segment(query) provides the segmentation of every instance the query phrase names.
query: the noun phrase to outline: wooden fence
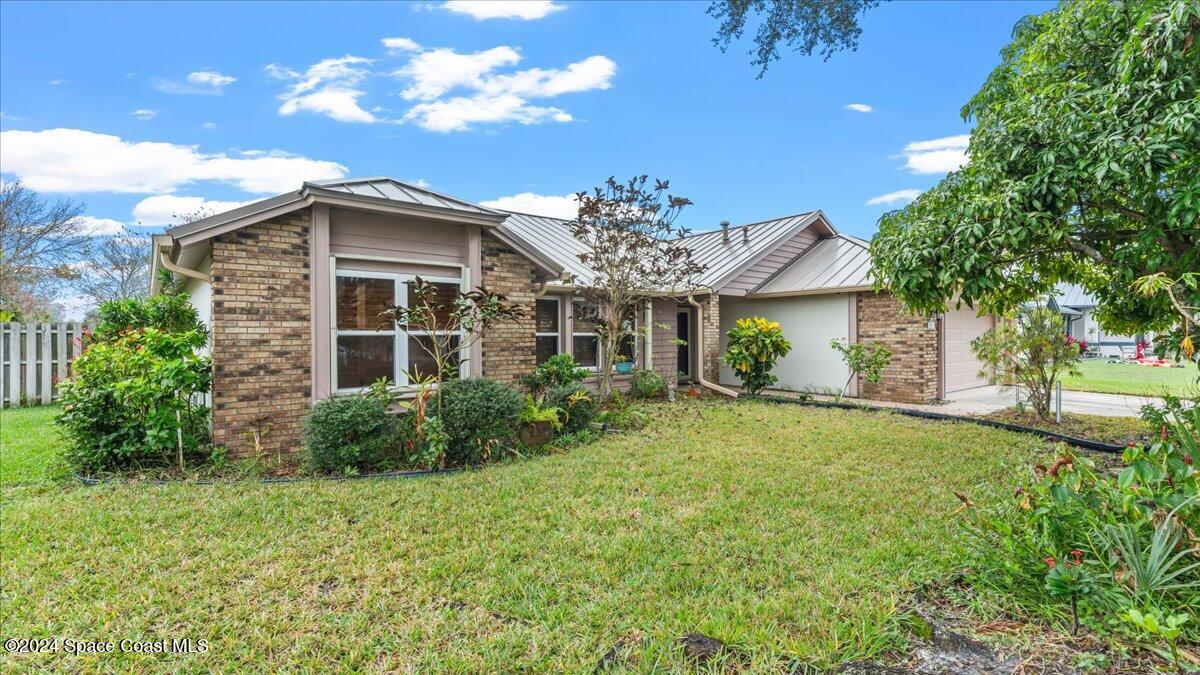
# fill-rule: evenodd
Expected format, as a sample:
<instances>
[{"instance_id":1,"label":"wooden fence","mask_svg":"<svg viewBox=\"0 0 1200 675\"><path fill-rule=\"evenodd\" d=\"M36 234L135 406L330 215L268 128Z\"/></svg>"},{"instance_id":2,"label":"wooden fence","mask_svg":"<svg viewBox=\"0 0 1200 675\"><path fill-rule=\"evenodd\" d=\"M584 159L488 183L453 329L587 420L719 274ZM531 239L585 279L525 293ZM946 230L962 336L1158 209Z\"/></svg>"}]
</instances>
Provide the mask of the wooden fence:
<instances>
[{"instance_id":1,"label":"wooden fence","mask_svg":"<svg viewBox=\"0 0 1200 675\"><path fill-rule=\"evenodd\" d=\"M76 322L56 322L52 323L0 323L0 403L8 407L48 404L58 397L58 382L68 377L70 372L70 362L82 351L81 342L83 331L91 328Z\"/></svg>"}]
</instances>

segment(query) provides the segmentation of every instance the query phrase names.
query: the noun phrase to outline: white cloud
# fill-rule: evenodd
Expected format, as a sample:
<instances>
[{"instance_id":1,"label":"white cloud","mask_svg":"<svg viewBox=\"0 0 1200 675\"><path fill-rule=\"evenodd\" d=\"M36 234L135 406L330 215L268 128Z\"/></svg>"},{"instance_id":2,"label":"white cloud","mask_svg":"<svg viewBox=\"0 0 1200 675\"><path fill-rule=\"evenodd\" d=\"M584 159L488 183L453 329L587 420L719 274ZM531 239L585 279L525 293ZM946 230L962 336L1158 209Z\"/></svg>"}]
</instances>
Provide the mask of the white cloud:
<instances>
[{"instance_id":1,"label":"white cloud","mask_svg":"<svg viewBox=\"0 0 1200 675\"><path fill-rule=\"evenodd\" d=\"M912 201L921 194L922 190L916 189L903 189L870 198L865 205L871 205L907 203Z\"/></svg>"},{"instance_id":2,"label":"white cloud","mask_svg":"<svg viewBox=\"0 0 1200 675\"><path fill-rule=\"evenodd\" d=\"M404 116L404 121L411 121L428 130L440 132L460 131L469 129L473 124L515 122L525 125L538 124L548 121L569 122L574 118L568 113L558 108L527 105L523 99L510 95L495 96L478 95L471 97L459 97L419 104L411 108Z\"/></svg>"},{"instance_id":3,"label":"white cloud","mask_svg":"<svg viewBox=\"0 0 1200 675\"><path fill-rule=\"evenodd\" d=\"M295 81L288 91L278 96L283 102L278 111L282 115L289 116L301 111L328 116L338 121L357 123L372 123L378 121L375 115L361 107L357 100L366 93L356 86L371 74L367 66L373 63L372 59L347 55L343 57L323 60L311 66L303 74L277 64L270 64L264 69L276 79Z\"/></svg>"},{"instance_id":4,"label":"white cloud","mask_svg":"<svg viewBox=\"0 0 1200 675\"><path fill-rule=\"evenodd\" d=\"M936 139L912 142L905 146L902 152L905 159L905 168L915 174L933 174L946 173L960 168L968 162L967 149L970 137L964 134Z\"/></svg>"},{"instance_id":5,"label":"white cloud","mask_svg":"<svg viewBox=\"0 0 1200 675\"><path fill-rule=\"evenodd\" d=\"M203 154L196 145L184 145L162 142L131 142L117 136L76 129L59 128L40 131L13 130L0 132L0 144L5 150L0 156L0 171L16 175L32 190L62 193L97 192L138 193L169 193L182 186L201 181L218 181L230 183L249 193L279 193L297 189L303 181L344 177L348 168L335 162L274 154L251 157L230 157L224 154Z\"/></svg>"},{"instance_id":6,"label":"white cloud","mask_svg":"<svg viewBox=\"0 0 1200 675\"><path fill-rule=\"evenodd\" d=\"M565 219L575 219L578 213L577 198L574 194L558 196L554 195L543 195L527 192L502 197L498 199L478 202L486 207Z\"/></svg>"},{"instance_id":7,"label":"white cloud","mask_svg":"<svg viewBox=\"0 0 1200 675\"><path fill-rule=\"evenodd\" d=\"M202 128L207 129L213 129L217 127L216 123L211 121L207 121L201 125Z\"/></svg>"},{"instance_id":8,"label":"white cloud","mask_svg":"<svg viewBox=\"0 0 1200 675\"><path fill-rule=\"evenodd\" d=\"M140 201L133 209L133 218L143 226L154 225L176 224L182 220L178 217L201 212L221 213L252 202L246 201L224 201L208 200L201 197L173 195L166 194L149 197Z\"/></svg>"},{"instance_id":9,"label":"white cloud","mask_svg":"<svg viewBox=\"0 0 1200 675\"><path fill-rule=\"evenodd\" d=\"M153 85L158 91L169 94L188 95L219 95L224 93L224 87L236 81L236 77L226 75L210 70L190 72L186 77L186 83L168 79L155 79Z\"/></svg>"},{"instance_id":10,"label":"white cloud","mask_svg":"<svg viewBox=\"0 0 1200 675\"><path fill-rule=\"evenodd\" d=\"M529 98L549 98L568 93L610 88L616 69L616 63L604 56L595 55L560 69L535 68L507 73L495 73L498 68L517 64L522 58L518 50L508 46L497 47L464 55L446 47L419 53L393 74L409 83L400 95L407 100L422 101L407 111L403 118L429 130L443 132L467 130L476 124L516 122L523 124L572 121L572 115L558 107L530 104ZM449 98L444 97L455 90L466 90Z\"/></svg>"},{"instance_id":11,"label":"white cloud","mask_svg":"<svg viewBox=\"0 0 1200 675\"><path fill-rule=\"evenodd\" d=\"M56 79L52 79L47 82L52 86L60 86L69 83L69 80L64 78L58 78Z\"/></svg>"},{"instance_id":12,"label":"white cloud","mask_svg":"<svg viewBox=\"0 0 1200 675\"><path fill-rule=\"evenodd\" d=\"M477 20L498 19L509 19L532 20L540 19L552 13L566 9L566 7L551 0L450 0L441 4L440 8L453 12L468 15Z\"/></svg>"},{"instance_id":13,"label":"white cloud","mask_svg":"<svg viewBox=\"0 0 1200 675\"><path fill-rule=\"evenodd\" d=\"M130 113L131 116L139 120L148 120L156 117L158 111L143 108L135 110Z\"/></svg>"},{"instance_id":14,"label":"white cloud","mask_svg":"<svg viewBox=\"0 0 1200 675\"><path fill-rule=\"evenodd\" d=\"M415 52L421 50L421 46L416 42L408 38L400 37L390 37L381 39L382 45L389 51L387 52L394 54L402 52Z\"/></svg>"},{"instance_id":15,"label":"white cloud","mask_svg":"<svg viewBox=\"0 0 1200 675\"><path fill-rule=\"evenodd\" d=\"M414 180L404 181L409 184L419 188L428 189L432 187L431 183L426 180L422 178L418 178Z\"/></svg>"},{"instance_id":16,"label":"white cloud","mask_svg":"<svg viewBox=\"0 0 1200 675\"><path fill-rule=\"evenodd\" d=\"M845 109L862 113L868 113L873 112L874 109L872 105L861 103L852 103L845 105Z\"/></svg>"},{"instance_id":17,"label":"white cloud","mask_svg":"<svg viewBox=\"0 0 1200 675\"><path fill-rule=\"evenodd\" d=\"M193 85L220 90L236 81L236 77L225 75L215 71L197 71L190 73L187 77L187 81Z\"/></svg>"},{"instance_id":18,"label":"white cloud","mask_svg":"<svg viewBox=\"0 0 1200 675\"><path fill-rule=\"evenodd\" d=\"M79 233L86 236L95 237L109 236L121 233L126 225L122 222L114 219L101 218L90 216L80 216L77 220L79 227Z\"/></svg>"},{"instance_id":19,"label":"white cloud","mask_svg":"<svg viewBox=\"0 0 1200 675\"><path fill-rule=\"evenodd\" d=\"M449 48L440 48L421 53L411 59L408 64L398 70L394 74L411 82L400 94L407 100L434 100L456 87L482 88L483 76L500 66L516 64L522 58L517 50L506 45L490 49L468 54L460 54Z\"/></svg>"}]
</instances>

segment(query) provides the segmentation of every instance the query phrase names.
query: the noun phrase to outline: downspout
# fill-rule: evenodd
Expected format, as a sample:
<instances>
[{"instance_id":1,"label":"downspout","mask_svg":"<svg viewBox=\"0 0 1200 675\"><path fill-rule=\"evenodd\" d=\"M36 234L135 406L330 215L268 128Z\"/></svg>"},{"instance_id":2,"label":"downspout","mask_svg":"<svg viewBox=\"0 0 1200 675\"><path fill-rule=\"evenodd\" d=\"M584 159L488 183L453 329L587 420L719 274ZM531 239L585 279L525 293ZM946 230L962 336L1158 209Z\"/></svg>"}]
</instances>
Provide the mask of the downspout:
<instances>
[{"instance_id":1,"label":"downspout","mask_svg":"<svg viewBox=\"0 0 1200 675\"><path fill-rule=\"evenodd\" d=\"M738 392L708 381L704 378L704 335L703 306L695 300L693 294L688 294L687 301L696 311L696 329L697 340L696 349L698 364L698 379L701 385L716 392L723 394L732 398L738 398Z\"/></svg>"}]
</instances>

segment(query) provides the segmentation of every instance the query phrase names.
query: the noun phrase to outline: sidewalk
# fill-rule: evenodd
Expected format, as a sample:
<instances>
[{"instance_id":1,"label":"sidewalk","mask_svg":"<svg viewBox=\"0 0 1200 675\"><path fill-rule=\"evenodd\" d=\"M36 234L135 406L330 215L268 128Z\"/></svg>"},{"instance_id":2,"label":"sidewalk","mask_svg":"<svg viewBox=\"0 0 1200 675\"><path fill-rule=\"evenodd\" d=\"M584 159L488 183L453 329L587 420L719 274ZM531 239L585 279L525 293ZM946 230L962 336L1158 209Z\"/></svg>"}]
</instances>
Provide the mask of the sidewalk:
<instances>
[{"instance_id":1,"label":"sidewalk","mask_svg":"<svg viewBox=\"0 0 1200 675\"><path fill-rule=\"evenodd\" d=\"M1002 392L997 386L986 386L953 393L947 402L935 404L913 404L855 398L845 398L843 402L876 407L903 408L955 415L981 415L1011 407L1015 404L1015 395L1012 388ZM1063 390L1062 412L1115 417L1137 416L1141 407L1146 404L1160 402L1159 398ZM813 395L813 400L832 401L832 397L821 395ZM797 396L795 392L770 392L785 396Z\"/></svg>"}]
</instances>

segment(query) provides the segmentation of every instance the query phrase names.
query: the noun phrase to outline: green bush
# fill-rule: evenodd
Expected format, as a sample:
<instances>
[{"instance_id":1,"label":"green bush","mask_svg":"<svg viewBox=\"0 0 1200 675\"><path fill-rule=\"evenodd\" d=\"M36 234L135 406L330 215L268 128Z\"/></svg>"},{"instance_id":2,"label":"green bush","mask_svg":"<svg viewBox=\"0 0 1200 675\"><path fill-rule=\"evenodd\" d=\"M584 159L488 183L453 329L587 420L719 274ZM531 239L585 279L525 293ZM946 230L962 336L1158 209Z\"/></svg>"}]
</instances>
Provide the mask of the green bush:
<instances>
[{"instance_id":1,"label":"green bush","mask_svg":"<svg viewBox=\"0 0 1200 675\"><path fill-rule=\"evenodd\" d=\"M666 383L664 378L659 374L651 370L639 369L634 372L630 384L630 394L636 398L657 398L666 394Z\"/></svg>"},{"instance_id":2,"label":"green bush","mask_svg":"<svg viewBox=\"0 0 1200 675\"><path fill-rule=\"evenodd\" d=\"M577 384L567 384L547 390L544 399L545 405L558 408L566 412L563 422L564 433L572 433L587 429L596 418L599 412L599 407L595 399L595 395L585 386Z\"/></svg>"},{"instance_id":3,"label":"green bush","mask_svg":"<svg viewBox=\"0 0 1200 675\"><path fill-rule=\"evenodd\" d=\"M147 298L132 298L105 302L98 308L98 322L91 339L98 342L107 342L115 339L124 331L154 328L166 333L182 333L194 331L206 334L206 330L195 309L190 303L187 294L171 295L159 295Z\"/></svg>"},{"instance_id":4,"label":"green bush","mask_svg":"<svg viewBox=\"0 0 1200 675\"><path fill-rule=\"evenodd\" d=\"M321 401L312 408L305 421L304 447L308 464L316 471L331 473L343 472L347 470L376 470L394 458L399 427L396 419L379 399L366 395L332 397Z\"/></svg>"},{"instance_id":5,"label":"green bush","mask_svg":"<svg viewBox=\"0 0 1200 675\"><path fill-rule=\"evenodd\" d=\"M1163 426L1160 440L1148 446L1130 445L1121 456L1125 466L1118 474L1098 469L1089 457L1062 446L1050 466L1038 464L1016 489L982 499L978 505L964 495L967 567L977 590L1002 596L1005 602L1053 621L1071 619L1099 633L1128 632L1140 640L1137 625L1121 619L1134 611L1156 613L1165 616L1183 615L1200 605L1200 551L1190 533L1200 531L1200 475L1192 464L1200 451L1200 408L1174 410L1158 417ZM1183 639L1193 641L1200 637L1200 628L1193 621L1182 627Z\"/></svg>"},{"instance_id":6,"label":"green bush","mask_svg":"<svg viewBox=\"0 0 1200 675\"><path fill-rule=\"evenodd\" d=\"M92 342L72 364L72 378L60 384L62 411L56 419L66 440L61 455L71 469L88 474L175 465L183 468L207 453L209 409L201 402L211 386L211 364L209 358L195 354L195 350L205 344L205 334L196 330L173 334L150 327L123 332L107 342Z\"/></svg>"},{"instance_id":7,"label":"green bush","mask_svg":"<svg viewBox=\"0 0 1200 675\"><path fill-rule=\"evenodd\" d=\"M777 360L790 353L791 345L783 336L779 323L769 321L761 317L752 317L737 320L734 328L727 332L728 346L723 358L724 362L732 368L750 394L755 394L775 383L778 379L770 373Z\"/></svg>"},{"instance_id":8,"label":"green bush","mask_svg":"<svg viewBox=\"0 0 1200 675\"><path fill-rule=\"evenodd\" d=\"M451 440L445 462L450 465L471 465L486 461L498 455L502 446L510 442L515 435L524 405L521 395L511 387L496 381L484 378L451 379L439 386L440 409L436 412Z\"/></svg>"},{"instance_id":9,"label":"green bush","mask_svg":"<svg viewBox=\"0 0 1200 675\"><path fill-rule=\"evenodd\" d=\"M520 381L532 394L536 395L546 390L579 382L588 377L592 372L578 365L571 354L558 354L548 359L537 367L531 374L522 377Z\"/></svg>"}]
</instances>

